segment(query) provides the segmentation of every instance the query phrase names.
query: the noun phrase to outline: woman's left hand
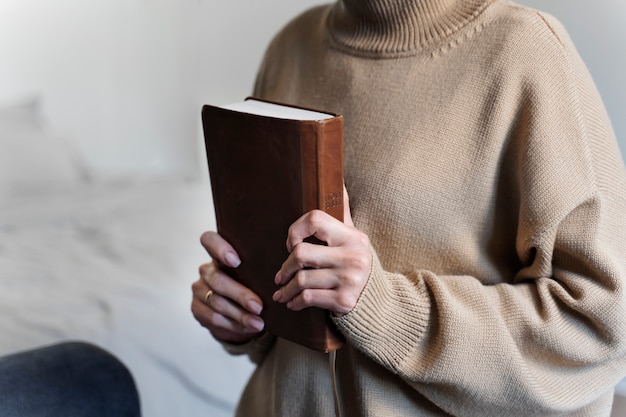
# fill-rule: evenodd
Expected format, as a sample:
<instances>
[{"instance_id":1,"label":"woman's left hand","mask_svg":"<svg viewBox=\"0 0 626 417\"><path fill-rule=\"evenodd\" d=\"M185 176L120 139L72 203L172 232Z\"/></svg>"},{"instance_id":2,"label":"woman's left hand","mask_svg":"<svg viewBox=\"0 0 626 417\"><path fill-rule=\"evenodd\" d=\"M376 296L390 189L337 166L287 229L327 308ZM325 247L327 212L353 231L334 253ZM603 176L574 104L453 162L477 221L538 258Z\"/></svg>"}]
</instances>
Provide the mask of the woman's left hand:
<instances>
[{"instance_id":1,"label":"woman's left hand","mask_svg":"<svg viewBox=\"0 0 626 417\"><path fill-rule=\"evenodd\" d=\"M287 304L288 309L299 310L313 306L328 309L337 316L341 316L351 311L355 306L367 282L370 273L372 259L368 236L354 227L350 215L347 193L344 188L344 224L321 210L316 210L306 213L292 224L288 232L287 247L290 254L276 275L275 282L283 286L274 293L273 300ZM314 236L328 245L328 246L304 242L309 236Z\"/></svg>"}]
</instances>

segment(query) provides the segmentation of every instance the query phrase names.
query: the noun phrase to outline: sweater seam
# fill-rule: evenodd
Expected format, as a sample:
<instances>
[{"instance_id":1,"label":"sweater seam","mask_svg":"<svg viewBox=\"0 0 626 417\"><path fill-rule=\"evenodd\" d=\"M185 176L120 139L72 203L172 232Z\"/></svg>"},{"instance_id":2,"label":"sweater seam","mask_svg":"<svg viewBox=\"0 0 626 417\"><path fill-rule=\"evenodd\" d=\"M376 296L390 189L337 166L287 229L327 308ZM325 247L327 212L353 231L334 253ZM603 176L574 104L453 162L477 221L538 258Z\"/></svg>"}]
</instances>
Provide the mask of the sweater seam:
<instances>
[{"instance_id":1,"label":"sweater seam","mask_svg":"<svg viewBox=\"0 0 626 417\"><path fill-rule=\"evenodd\" d=\"M567 63L570 74L568 78L573 78L569 80L574 89L574 93L575 105L577 113L581 116L579 122L582 133L582 141L581 145L584 147L585 157L593 183L594 189L594 194L598 194L599 187L598 178L591 155L591 150L589 146L589 139L588 115L581 104L580 89L578 88L578 84L575 78L577 73L574 66L570 55L565 44L554 28L541 12L537 12L540 18L553 34L555 38L559 43L561 47L561 51Z\"/></svg>"},{"instance_id":2,"label":"sweater seam","mask_svg":"<svg viewBox=\"0 0 626 417\"><path fill-rule=\"evenodd\" d=\"M576 78L576 71L569 53L568 53L566 44L542 11L533 10L534 15L545 25L559 45L559 50L567 64L568 76L567 74L568 86L574 89L572 96L576 113L580 116L578 123L581 130L581 148L584 152L584 159L587 165L589 174L591 191L587 192L586 197L576 201L574 206L563 216L556 219L552 223L547 225L543 230L534 237L530 236L524 242L527 248L534 243L541 244L544 242L545 236L549 235L570 213L582 204L593 199L601 199L601 194L596 171L593 162L589 145L589 130L587 122L587 115L581 104L580 92Z\"/></svg>"},{"instance_id":3,"label":"sweater seam","mask_svg":"<svg viewBox=\"0 0 626 417\"><path fill-rule=\"evenodd\" d=\"M562 39L561 38L555 30L553 26L549 23L544 14L538 11L535 11L535 13L543 22L546 25L553 35L558 41L563 49L565 49L565 45ZM569 57L568 60L569 62Z\"/></svg>"},{"instance_id":4,"label":"sweater seam","mask_svg":"<svg viewBox=\"0 0 626 417\"><path fill-rule=\"evenodd\" d=\"M596 192L591 194L597 194L599 189L598 179L591 155L591 151L589 145L589 139L588 116L581 103L580 91L576 78L577 72L574 65L566 44L544 13L540 11L534 10L534 14L541 20L553 36L560 46L560 51L563 55L569 71L568 78L568 86L573 87L574 91L573 98L576 111L580 117L579 124L582 134L582 139L581 144L585 152L585 157L593 183Z\"/></svg>"}]
</instances>

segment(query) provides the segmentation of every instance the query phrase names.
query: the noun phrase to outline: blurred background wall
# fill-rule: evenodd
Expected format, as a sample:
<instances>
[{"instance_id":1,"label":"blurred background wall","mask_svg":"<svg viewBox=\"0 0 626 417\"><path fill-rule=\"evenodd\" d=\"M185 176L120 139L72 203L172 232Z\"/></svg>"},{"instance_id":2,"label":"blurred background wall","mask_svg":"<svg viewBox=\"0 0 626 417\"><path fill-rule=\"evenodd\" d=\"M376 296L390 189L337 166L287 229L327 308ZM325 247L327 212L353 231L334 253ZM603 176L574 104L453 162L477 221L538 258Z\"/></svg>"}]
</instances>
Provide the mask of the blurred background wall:
<instances>
[{"instance_id":1,"label":"blurred background wall","mask_svg":"<svg viewBox=\"0 0 626 417\"><path fill-rule=\"evenodd\" d=\"M205 102L220 104L241 99L250 92L255 70L264 48L273 32L291 16L314 2L309 0L267 1L234 0L226 2L207 0L114 0L85 2L78 0L0 0L0 108L31 100L39 101L44 119L62 135L75 143L86 160L93 175L104 178L144 175L195 175L197 171L200 105Z\"/></svg>"},{"instance_id":2,"label":"blurred background wall","mask_svg":"<svg viewBox=\"0 0 626 417\"><path fill-rule=\"evenodd\" d=\"M205 175L201 156L199 110L204 101L219 104L238 100L250 93L256 69L264 49L273 33L292 16L320 0L232 0L224 2L209 0L115 0L99 1L61 0L0 0L0 108L27 100L38 100L45 121L73 143L88 163L93 176L105 178L121 178L129 176ZM588 65L604 99L619 139L622 153L626 154L626 80L626 3L621 0L519 0L524 4L545 10L558 17L568 29Z\"/></svg>"}]
</instances>

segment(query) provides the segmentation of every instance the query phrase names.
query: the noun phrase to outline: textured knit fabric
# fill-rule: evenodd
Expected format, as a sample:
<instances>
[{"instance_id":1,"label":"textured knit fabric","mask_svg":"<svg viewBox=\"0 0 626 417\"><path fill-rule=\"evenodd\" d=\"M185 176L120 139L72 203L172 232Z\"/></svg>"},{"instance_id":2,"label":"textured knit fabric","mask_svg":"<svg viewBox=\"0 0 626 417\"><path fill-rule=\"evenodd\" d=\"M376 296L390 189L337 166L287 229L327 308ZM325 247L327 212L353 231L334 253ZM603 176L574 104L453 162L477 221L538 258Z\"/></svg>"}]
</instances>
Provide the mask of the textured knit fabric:
<instances>
[{"instance_id":1,"label":"textured knit fabric","mask_svg":"<svg viewBox=\"0 0 626 417\"><path fill-rule=\"evenodd\" d=\"M353 312L334 320L348 340L337 356L338 381L344 416L609 416L614 385L626 374L626 174L617 144L596 88L563 27L551 16L501 0L345 0L308 10L286 26L272 41L259 72L255 94L261 97L340 113L345 117L345 178L355 225L370 237L374 262L369 279ZM227 347L234 353L247 353L259 364L242 395L238 416L334 416L333 400L327 356L265 334L248 345Z\"/></svg>"}]
</instances>

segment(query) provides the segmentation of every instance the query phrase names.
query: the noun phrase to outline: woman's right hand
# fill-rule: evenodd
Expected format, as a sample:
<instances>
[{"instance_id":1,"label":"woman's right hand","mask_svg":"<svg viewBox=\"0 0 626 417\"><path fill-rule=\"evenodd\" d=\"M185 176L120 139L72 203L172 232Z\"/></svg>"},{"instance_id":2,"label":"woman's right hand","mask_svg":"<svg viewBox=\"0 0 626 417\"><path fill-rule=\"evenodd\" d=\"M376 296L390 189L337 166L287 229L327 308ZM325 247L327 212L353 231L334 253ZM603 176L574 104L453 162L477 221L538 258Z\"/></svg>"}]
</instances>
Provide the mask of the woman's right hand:
<instances>
[{"instance_id":1,"label":"woman's right hand","mask_svg":"<svg viewBox=\"0 0 626 417\"><path fill-rule=\"evenodd\" d=\"M222 263L231 267L236 268L240 263L240 259L231 245L215 232L205 232L201 238L201 242L213 261L199 267L200 278L192 284L192 291L193 295L191 309L194 317L203 327L207 328L216 339L228 343L245 343L259 334L264 329L264 323L260 316L262 309L262 301L255 293L232 278L218 268L216 263Z\"/></svg>"}]
</instances>

